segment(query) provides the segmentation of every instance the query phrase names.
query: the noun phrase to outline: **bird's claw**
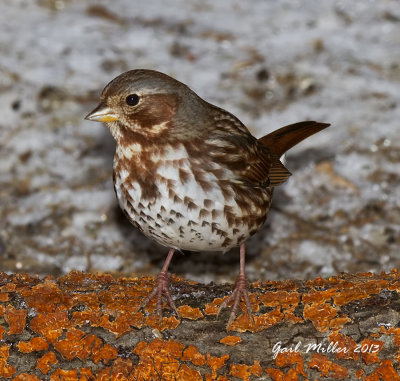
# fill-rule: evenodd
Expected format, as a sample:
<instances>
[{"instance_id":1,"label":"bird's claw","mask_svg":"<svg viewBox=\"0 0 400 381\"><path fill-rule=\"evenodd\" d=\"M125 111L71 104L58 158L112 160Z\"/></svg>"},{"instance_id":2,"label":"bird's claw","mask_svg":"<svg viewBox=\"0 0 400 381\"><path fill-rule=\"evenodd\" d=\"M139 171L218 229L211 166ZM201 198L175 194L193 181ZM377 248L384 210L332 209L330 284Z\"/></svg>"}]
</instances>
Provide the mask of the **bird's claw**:
<instances>
[{"instance_id":1,"label":"bird's claw","mask_svg":"<svg viewBox=\"0 0 400 381\"><path fill-rule=\"evenodd\" d=\"M178 311L170 293L169 288L171 274L163 271L159 273L156 279L156 284L145 299L141 303L136 310L135 313L147 306L150 301L156 296L156 306L157 314L159 317L160 321L162 321L162 300L164 295L168 303L168 304L175 313L177 317L181 317Z\"/></svg>"},{"instance_id":2,"label":"bird's claw","mask_svg":"<svg viewBox=\"0 0 400 381\"><path fill-rule=\"evenodd\" d=\"M232 293L228 298L223 301L218 310L217 315L217 320L219 315L223 308L227 307L230 302L233 301L233 304L231 312L226 328L228 331L231 324L235 319L237 310L239 306L241 298L243 298L245 303L248 316L252 325L256 325L255 324L252 314L252 309L248 294L246 277L242 274L239 274L235 284L235 287Z\"/></svg>"}]
</instances>

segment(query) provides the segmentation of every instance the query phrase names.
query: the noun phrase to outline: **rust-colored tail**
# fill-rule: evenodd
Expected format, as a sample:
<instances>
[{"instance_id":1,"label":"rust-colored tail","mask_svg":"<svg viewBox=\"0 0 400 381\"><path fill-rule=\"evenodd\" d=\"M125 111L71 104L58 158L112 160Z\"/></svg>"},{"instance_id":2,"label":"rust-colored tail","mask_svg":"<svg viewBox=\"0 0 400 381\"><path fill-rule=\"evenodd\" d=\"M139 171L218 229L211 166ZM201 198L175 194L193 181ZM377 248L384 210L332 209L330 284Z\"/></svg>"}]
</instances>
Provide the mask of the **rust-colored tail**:
<instances>
[{"instance_id":1,"label":"rust-colored tail","mask_svg":"<svg viewBox=\"0 0 400 381\"><path fill-rule=\"evenodd\" d=\"M260 142L266 146L279 157L285 153L288 150L303 140L312 135L330 126L330 124L316 122L314 121L303 121L283 127L259 139Z\"/></svg>"}]
</instances>

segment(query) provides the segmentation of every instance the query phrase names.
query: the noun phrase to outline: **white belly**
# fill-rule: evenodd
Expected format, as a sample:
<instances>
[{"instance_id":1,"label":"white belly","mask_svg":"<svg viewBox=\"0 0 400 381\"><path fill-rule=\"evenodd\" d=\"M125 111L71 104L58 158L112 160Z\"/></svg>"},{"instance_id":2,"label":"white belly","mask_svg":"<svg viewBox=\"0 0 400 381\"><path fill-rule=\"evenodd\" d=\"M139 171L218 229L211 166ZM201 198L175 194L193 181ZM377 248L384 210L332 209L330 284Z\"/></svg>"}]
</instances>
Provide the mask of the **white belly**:
<instances>
[{"instance_id":1,"label":"white belly","mask_svg":"<svg viewBox=\"0 0 400 381\"><path fill-rule=\"evenodd\" d=\"M158 167L156 173L150 176L155 179L155 183L158 193L157 197L143 198L142 182L130 174L128 170L124 169L115 172L115 189L120 206L145 235L163 245L177 249L197 251L225 251L239 244L249 237L249 224L243 222L246 218L242 210L236 203L233 192L229 195L223 194L217 184L217 180L211 172L202 175L211 186L203 187L197 182L187 159L187 153L184 149L174 152L171 161L164 161ZM262 211L255 207L250 211L256 218L266 214L267 210ZM186 175L183 182L179 170L185 170ZM179 160L179 166L170 163ZM119 160L117 154L115 160ZM129 176L130 181L126 181Z\"/></svg>"}]
</instances>

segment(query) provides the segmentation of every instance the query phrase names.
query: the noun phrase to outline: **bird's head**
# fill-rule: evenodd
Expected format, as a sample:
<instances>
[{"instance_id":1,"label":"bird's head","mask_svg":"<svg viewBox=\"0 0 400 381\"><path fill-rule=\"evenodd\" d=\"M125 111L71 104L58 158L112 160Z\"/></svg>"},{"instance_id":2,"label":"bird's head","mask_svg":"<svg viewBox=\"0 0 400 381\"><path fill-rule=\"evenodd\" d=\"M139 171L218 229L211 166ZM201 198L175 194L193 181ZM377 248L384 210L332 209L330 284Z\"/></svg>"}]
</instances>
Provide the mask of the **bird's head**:
<instances>
[{"instance_id":1,"label":"bird's head","mask_svg":"<svg viewBox=\"0 0 400 381\"><path fill-rule=\"evenodd\" d=\"M107 85L102 92L100 104L84 118L92 121L105 122L108 126L117 143L121 143L121 139L139 135L146 139L165 138L175 135L181 138L188 134L191 127L194 115L189 115L193 110L193 103L196 103L195 111L207 104L184 84L162 73L151 70L138 69L126 72L118 76Z\"/></svg>"}]
</instances>

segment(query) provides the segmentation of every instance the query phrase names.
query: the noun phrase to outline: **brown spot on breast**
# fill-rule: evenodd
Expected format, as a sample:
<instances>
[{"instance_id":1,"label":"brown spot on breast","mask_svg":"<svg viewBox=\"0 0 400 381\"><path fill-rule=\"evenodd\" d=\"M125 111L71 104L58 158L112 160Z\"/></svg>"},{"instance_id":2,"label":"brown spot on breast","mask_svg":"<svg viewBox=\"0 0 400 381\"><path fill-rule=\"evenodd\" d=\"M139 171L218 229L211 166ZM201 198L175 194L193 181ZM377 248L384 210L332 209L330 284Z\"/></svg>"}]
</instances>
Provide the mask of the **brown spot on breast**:
<instances>
[{"instance_id":1,"label":"brown spot on breast","mask_svg":"<svg viewBox=\"0 0 400 381\"><path fill-rule=\"evenodd\" d=\"M203 203L205 208L207 209L211 209L211 208L213 205L213 201L209 199L204 199L204 202Z\"/></svg>"},{"instance_id":2,"label":"brown spot on breast","mask_svg":"<svg viewBox=\"0 0 400 381\"><path fill-rule=\"evenodd\" d=\"M182 203L183 201L180 197L175 194L173 199L174 203Z\"/></svg>"},{"instance_id":3,"label":"brown spot on breast","mask_svg":"<svg viewBox=\"0 0 400 381\"><path fill-rule=\"evenodd\" d=\"M200 210L199 215L199 219L202 219L207 217L210 213L209 211L203 208L201 209Z\"/></svg>"},{"instance_id":4,"label":"brown spot on breast","mask_svg":"<svg viewBox=\"0 0 400 381\"><path fill-rule=\"evenodd\" d=\"M185 166L186 162L187 159L180 159L178 160L173 160L172 162L172 166L175 168L183 168Z\"/></svg>"},{"instance_id":5,"label":"brown spot on breast","mask_svg":"<svg viewBox=\"0 0 400 381\"><path fill-rule=\"evenodd\" d=\"M227 247L231 245L232 241L232 240L226 237L223 242L222 245L223 247Z\"/></svg>"},{"instance_id":6,"label":"brown spot on breast","mask_svg":"<svg viewBox=\"0 0 400 381\"><path fill-rule=\"evenodd\" d=\"M189 211L192 210L198 209L198 206L193 202L189 202L189 205L188 203L187 207Z\"/></svg>"},{"instance_id":7,"label":"brown spot on breast","mask_svg":"<svg viewBox=\"0 0 400 381\"><path fill-rule=\"evenodd\" d=\"M211 213L213 219L214 219L218 218L221 214L221 211L214 209L213 209Z\"/></svg>"},{"instance_id":8,"label":"brown spot on breast","mask_svg":"<svg viewBox=\"0 0 400 381\"><path fill-rule=\"evenodd\" d=\"M195 166L193 162L192 165L192 172L196 182L197 182L202 189L206 192L210 191L213 187L213 183L206 178L206 173L203 169L199 168L201 166L199 165Z\"/></svg>"},{"instance_id":9,"label":"brown spot on breast","mask_svg":"<svg viewBox=\"0 0 400 381\"><path fill-rule=\"evenodd\" d=\"M247 237L244 235L242 235L238 237L237 240L237 244L239 244L243 242L244 242Z\"/></svg>"},{"instance_id":10,"label":"brown spot on breast","mask_svg":"<svg viewBox=\"0 0 400 381\"><path fill-rule=\"evenodd\" d=\"M185 196L184 199L184 204L187 205L191 202L195 201L191 198L187 196Z\"/></svg>"},{"instance_id":11,"label":"brown spot on breast","mask_svg":"<svg viewBox=\"0 0 400 381\"><path fill-rule=\"evenodd\" d=\"M188 182L190 179L190 173L187 171L181 168L180 168L178 172L180 181L184 184Z\"/></svg>"},{"instance_id":12,"label":"brown spot on breast","mask_svg":"<svg viewBox=\"0 0 400 381\"><path fill-rule=\"evenodd\" d=\"M231 181L227 180L220 180L219 179L218 184L225 199L229 199L233 197L233 193L231 187Z\"/></svg>"},{"instance_id":13,"label":"brown spot on breast","mask_svg":"<svg viewBox=\"0 0 400 381\"><path fill-rule=\"evenodd\" d=\"M259 229L252 229L249 233L250 236L254 235L258 230Z\"/></svg>"}]
</instances>

